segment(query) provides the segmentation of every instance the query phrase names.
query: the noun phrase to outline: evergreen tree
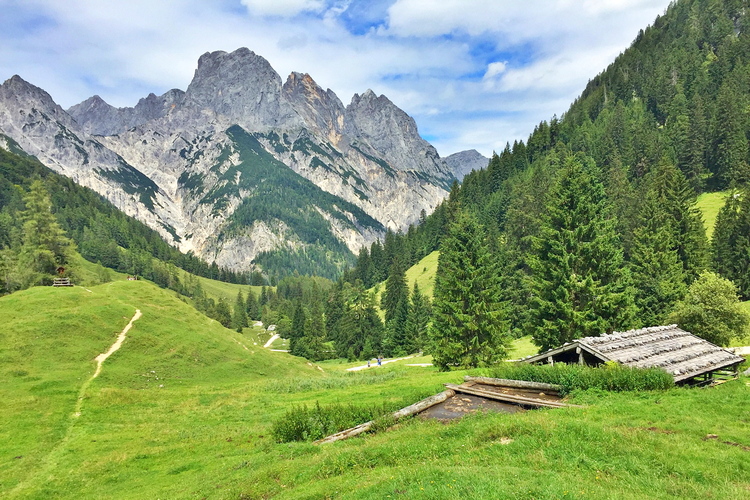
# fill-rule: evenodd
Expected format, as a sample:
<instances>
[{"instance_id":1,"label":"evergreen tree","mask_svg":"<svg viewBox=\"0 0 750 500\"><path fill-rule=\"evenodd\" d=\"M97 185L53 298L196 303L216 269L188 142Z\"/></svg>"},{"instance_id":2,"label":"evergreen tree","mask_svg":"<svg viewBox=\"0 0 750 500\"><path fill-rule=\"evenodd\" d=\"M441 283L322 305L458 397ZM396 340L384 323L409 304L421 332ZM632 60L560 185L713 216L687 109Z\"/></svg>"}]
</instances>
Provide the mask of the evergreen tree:
<instances>
[{"instance_id":1,"label":"evergreen tree","mask_svg":"<svg viewBox=\"0 0 750 500\"><path fill-rule=\"evenodd\" d=\"M427 335L430 318L432 312L429 298L422 294L416 282L415 283L411 297L405 329L406 345L406 352L418 352L424 349L428 339Z\"/></svg>"},{"instance_id":2,"label":"evergreen tree","mask_svg":"<svg viewBox=\"0 0 750 500\"><path fill-rule=\"evenodd\" d=\"M624 265L621 244L615 232L616 221L610 216L601 182L597 178L596 168L588 158L575 156L568 158L550 194L542 222L540 235L533 238L533 252L529 261L531 273L529 284L532 295L530 305L530 328L535 343L543 349L555 347L575 338L600 335L618 328L626 329L632 325L634 314L632 291L627 270Z\"/></svg>"},{"instance_id":3,"label":"evergreen tree","mask_svg":"<svg viewBox=\"0 0 750 500\"><path fill-rule=\"evenodd\" d=\"M746 98L740 90L737 80L738 76L730 75L722 85L717 98L714 136L716 145L716 174L722 187L735 186L750 180L750 168L748 164L748 141L746 133L747 123Z\"/></svg>"},{"instance_id":4,"label":"evergreen tree","mask_svg":"<svg viewBox=\"0 0 750 500\"><path fill-rule=\"evenodd\" d=\"M337 336L335 342L336 353L340 357L345 357L352 360L359 359L366 355L371 356L373 352L380 353L383 333L383 324L375 307L375 300L373 296L360 287L353 287L349 292L346 303L346 309L337 326Z\"/></svg>"},{"instance_id":5,"label":"evergreen tree","mask_svg":"<svg viewBox=\"0 0 750 500\"><path fill-rule=\"evenodd\" d=\"M18 261L19 271L23 278L24 285L41 284L50 284L59 266L67 266L74 250L73 242L68 239L51 210L51 204L48 192L40 180L36 180L31 185L30 191L24 196L25 210L20 214L23 221L22 243L19 253Z\"/></svg>"},{"instance_id":6,"label":"evergreen tree","mask_svg":"<svg viewBox=\"0 0 750 500\"><path fill-rule=\"evenodd\" d=\"M246 304L241 289L237 295L233 312L232 321L232 326L238 333L242 333L243 329L244 328L248 327L248 320L246 312ZM251 294L253 292L248 292Z\"/></svg>"},{"instance_id":7,"label":"evergreen tree","mask_svg":"<svg viewBox=\"0 0 750 500\"><path fill-rule=\"evenodd\" d=\"M325 359L325 350L324 343L326 336L325 323L323 315L322 304L318 301L316 301L309 316L305 321L304 336L297 341L297 355L300 355L312 361L319 361Z\"/></svg>"},{"instance_id":8,"label":"evergreen tree","mask_svg":"<svg viewBox=\"0 0 750 500\"><path fill-rule=\"evenodd\" d=\"M405 337L405 329L408 312L408 288L406 282L405 272L401 264L400 259L396 258L392 264L381 300L381 307L385 313L386 336L383 345L385 355L401 355L405 353L409 343Z\"/></svg>"},{"instance_id":9,"label":"evergreen tree","mask_svg":"<svg viewBox=\"0 0 750 500\"><path fill-rule=\"evenodd\" d=\"M260 319L261 315L261 310L260 305L252 290L248 290L248 294L246 300L245 309L248 321L252 320L256 321Z\"/></svg>"},{"instance_id":10,"label":"evergreen tree","mask_svg":"<svg viewBox=\"0 0 750 500\"><path fill-rule=\"evenodd\" d=\"M225 327L229 329L232 325L232 313L228 303L223 297L220 297L217 302L214 309L213 314L209 315Z\"/></svg>"},{"instance_id":11,"label":"evergreen tree","mask_svg":"<svg viewBox=\"0 0 750 500\"><path fill-rule=\"evenodd\" d=\"M746 188L743 192L733 192L729 194L724 206L718 214L712 240L712 248L714 267L723 277L732 280L739 290L740 295L747 300L750 299L750 188Z\"/></svg>"},{"instance_id":12,"label":"evergreen tree","mask_svg":"<svg viewBox=\"0 0 750 500\"><path fill-rule=\"evenodd\" d=\"M301 299L298 299L295 304L289 336L290 343L289 344L289 350L294 355L304 355L300 350L297 341L304 336L305 322L307 318Z\"/></svg>"},{"instance_id":13,"label":"evergreen tree","mask_svg":"<svg viewBox=\"0 0 750 500\"><path fill-rule=\"evenodd\" d=\"M635 303L638 308L638 323L642 326L653 326L663 324L667 314L671 311L676 301L682 298L686 290L683 267L675 248L672 229L668 215L659 201L654 190L648 190L640 214L641 224L634 232L632 247L630 253L630 261L635 289Z\"/></svg>"},{"instance_id":14,"label":"evergreen tree","mask_svg":"<svg viewBox=\"0 0 750 500\"><path fill-rule=\"evenodd\" d=\"M646 189L653 190L657 202L664 211L668 218L668 223L671 228L674 248L683 267L686 282L691 283L708 265L708 244L700 211L696 207L696 194L689 186L683 174L671 163L667 161L661 161L653 172L645 178Z\"/></svg>"},{"instance_id":15,"label":"evergreen tree","mask_svg":"<svg viewBox=\"0 0 750 500\"><path fill-rule=\"evenodd\" d=\"M500 282L498 262L491 253L482 228L473 215L463 211L458 211L446 237L442 243L435 283L432 324L429 331L430 339L430 349L435 365L444 371L453 366L477 367L490 365L504 358L507 353L509 342L504 308L500 301Z\"/></svg>"}]
</instances>

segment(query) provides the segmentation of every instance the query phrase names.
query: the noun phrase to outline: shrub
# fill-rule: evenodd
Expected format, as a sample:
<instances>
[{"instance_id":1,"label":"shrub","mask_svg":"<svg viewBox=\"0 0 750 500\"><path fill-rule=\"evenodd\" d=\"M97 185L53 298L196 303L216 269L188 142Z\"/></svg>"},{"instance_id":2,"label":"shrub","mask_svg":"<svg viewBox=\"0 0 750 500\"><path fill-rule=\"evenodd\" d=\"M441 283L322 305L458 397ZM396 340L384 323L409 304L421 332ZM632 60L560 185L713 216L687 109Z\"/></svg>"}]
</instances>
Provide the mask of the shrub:
<instances>
[{"instance_id":1,"label":"shrub","mask_svg":"<svg viewBox=\"0 0 750 500\"><path fill-rule=\"evenodd\" d=\"M378 408L360 407L353 405L334 404L322 406L317 401L314 407L309 408L305 405L298 407L294 407L290 410L280 419L274 422L271 432L275 440L280 443L295 441L313 441L371 420L375 419L389 412L385 407Z\"/></svg>"},{"instance_id":2,"label":"shrub","mask_svg":"<svg viewBox=\"0 0 750 500\"><path fill-rule=\"evenodd\" d=\"M656 368L643 369L626 367L614 363L596 367L560 363L552 365L534 365L523 363L507 363L489 370L490 375L494 377L556 384L562 386L561 393L566 394L574 390L583 390L594 388L611 391L663 390L672 387L674 383L673 377L663 370Z\"/></svg>"},{"instance_id":3,"label":"shrub","mask_svg":"<svg viewBox=\"0 0 750 500\"><path fill-rule=\"evenodd\" d=\"M314 407L309 408L305 405L292 407L283 417L273 423L271 432L275 441L280 443L296 441L313 441L372 420L376 421L371 430L376 432L387 428L396 423L391 414L396 410L409 405L435 393L423 389L404 394L402 398L396 401L385 402L380 406L357 406L349 404L334 404L323 406L316 402Z\"/></svg>"}]
</instances>

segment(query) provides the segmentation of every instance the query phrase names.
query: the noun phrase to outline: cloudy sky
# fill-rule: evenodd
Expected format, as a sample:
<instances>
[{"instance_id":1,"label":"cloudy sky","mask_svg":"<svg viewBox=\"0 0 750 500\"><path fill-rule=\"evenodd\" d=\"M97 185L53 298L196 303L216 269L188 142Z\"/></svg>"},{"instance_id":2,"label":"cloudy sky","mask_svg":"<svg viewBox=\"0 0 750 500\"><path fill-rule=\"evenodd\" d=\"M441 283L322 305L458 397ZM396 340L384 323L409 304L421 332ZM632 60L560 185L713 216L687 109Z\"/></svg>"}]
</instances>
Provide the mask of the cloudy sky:
<instances>
[{"instance_id":1,"label":"cloudy sky","mask_svg":"<svg viewBox=\"0 0 750 500\"><path fill-rule=\"evenodd\" d=\"M487 156L509 141L525 139L539 121L561 115L593 76L603 70L648 25L667 8L669 0L127 0L0 0L0 82L16 74L47 91L64 109L96 94L114 106L132 106L151 91L159 95L172 88L187 89L201 54L216 50L232 51L244 46L265 57L284 79L292 71L307 72L324 88L331 88L346 105L354 94L370 89L389 98L416 119L421 135L434 144L442 156L473 147Z\"/></svg>"}]
</instances>

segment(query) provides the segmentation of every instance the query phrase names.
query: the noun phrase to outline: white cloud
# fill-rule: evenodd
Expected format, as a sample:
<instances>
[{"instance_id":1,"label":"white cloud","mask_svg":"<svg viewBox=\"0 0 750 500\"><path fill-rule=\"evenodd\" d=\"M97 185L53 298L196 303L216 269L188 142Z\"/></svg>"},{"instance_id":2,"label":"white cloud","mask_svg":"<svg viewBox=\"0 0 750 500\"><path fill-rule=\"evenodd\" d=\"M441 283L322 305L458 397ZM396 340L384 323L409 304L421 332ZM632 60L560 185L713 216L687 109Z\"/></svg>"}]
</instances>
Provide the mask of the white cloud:
<instances>
[{"instance_id":1,"label":"white cloud","mask_svg":"<svg viewBox=\"0 0 750 500\"><path fill-rule=\"evenodd\" d=\"M251 14L274 16L292 17L302 12L321 12L325 7L325 2L322 0L241 0L241 3L246 6Z\"/></svg>"},{"instance_id":2,"label":"white cloud","mask_svg":"<svg viewBox=\"0 0 750 500\"><path fill-rule=\"evenodd\" d=\"M201 54L213 50L231 51L244 46L265 57L284 79L292 71L308 72L323 88L332 88L346 105L353 94L370 88L387 96L415 118L422 134L429 135L442 155L473 147L486 155L510 141L526 138L538 121L562 114L591 78L606 67L627 44L668 5L669 0L529 0L522 2L491 0L396 0L387 10L383 0L373 10L371 0L131 0L127 2L102 2L98 0L0 0L0 81L16 73L47 91L65 108L96 94L115 106L131 106L150 92L160 94L171 88L187 89Z\"/></svg>"},{"instance_id":3,"label":"white cloud","mask_svg":"<svg viewBox=\"0 0 750 500\"><path fill-rule=\"evenodd\" d=\"M493 62L488 65L485 74L483 78L486 79L490 79L495 77L505 72L507 66L507 62Z\"/></svg>"}]
</instances>

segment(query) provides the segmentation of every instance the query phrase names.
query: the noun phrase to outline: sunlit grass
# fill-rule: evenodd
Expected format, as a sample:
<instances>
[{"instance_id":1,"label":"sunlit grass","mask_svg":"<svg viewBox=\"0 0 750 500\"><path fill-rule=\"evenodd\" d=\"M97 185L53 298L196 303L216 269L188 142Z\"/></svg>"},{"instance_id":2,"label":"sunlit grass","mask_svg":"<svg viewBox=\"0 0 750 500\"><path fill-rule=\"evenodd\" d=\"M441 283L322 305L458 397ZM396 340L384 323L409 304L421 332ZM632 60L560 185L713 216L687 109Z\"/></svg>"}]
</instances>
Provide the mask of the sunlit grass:
<instances>
[{"instance_id":1,"label":"sunlit grass","mask_svg":"<svg viewBox=\"0 0 750 500\"><path fill-rule=\"evenodd\" d=\"M322 447L307 443L275 444L269 433L274 422L295 406L341 404L372 407L413 401L462 380L467 371L439 372L433 367L407 367L407 363L428 362L429 357L418 357L359 372L346 372L344 368L363 364L332 361L317 364L255 346L261 332L235 333L200 315L170 293L145 282L120 281L88 289L33 289L0 298L0 372L3 378L0 412L0 498L227 498L415 498L419 499L498 498L744 498L750 489L750 462L746 460L749 378L711 388L613 394L593 391L574 394L572 401L586 407L510 414L478 414L447 425L418 419L407 420L386 431ZM80 417L71 416L82 384L93 373L95 356L107 348L138 307L143 313L120 350L105 362L103 371L84 395Z\"/></svg>"},{"instance_id":2,"label":"sunlit grass","mask_svg":"<svg viewBox=\"0 0 750 500\"><path fill-rule=\"evenodd\" d=\"M712 237L717 216L720 210L724 205L726 200L727 192L714 192L710 193L704 193L698 196L696 207L703 213L704 226L706 230L706 234L709 239Z\"/></svg>"}]
</instances>

